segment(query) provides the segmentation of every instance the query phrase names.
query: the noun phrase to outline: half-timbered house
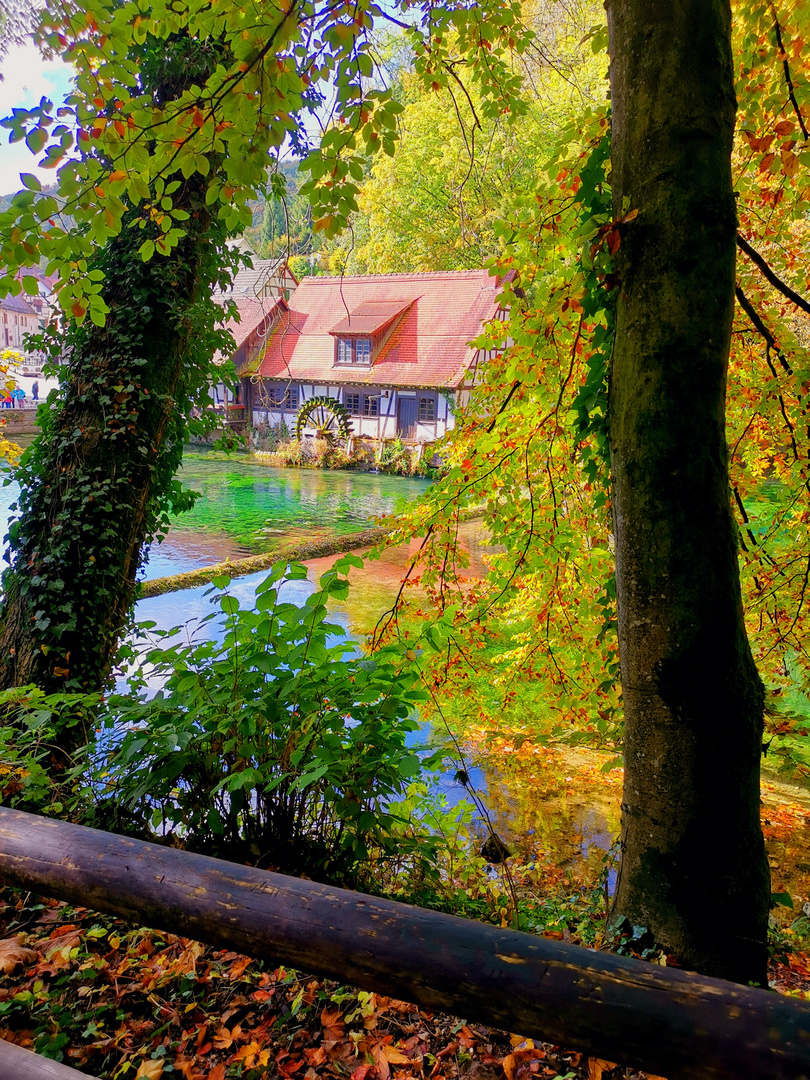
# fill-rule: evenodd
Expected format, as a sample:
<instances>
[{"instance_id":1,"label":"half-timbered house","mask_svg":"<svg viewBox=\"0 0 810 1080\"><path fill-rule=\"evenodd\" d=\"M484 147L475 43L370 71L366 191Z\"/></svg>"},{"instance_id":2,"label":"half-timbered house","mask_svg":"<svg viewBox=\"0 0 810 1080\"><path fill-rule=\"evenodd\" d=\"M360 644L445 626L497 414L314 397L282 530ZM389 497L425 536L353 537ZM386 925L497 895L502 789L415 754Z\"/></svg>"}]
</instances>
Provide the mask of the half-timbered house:
<instances>
[{"instance_id":1,"label":"half-timbered house","mask_svg":"<svg viewBox=\"0 0 810 1080\"><path fill-rule=\"evenodd\" d=\"M254 362L262 352L268 335L281 312L287 310L286 300L299 283L288 268L286 259L260 259L250 251L252 264L241 267L234 277L230 287L217 293L215 298L224 305L232 301L237 308L225 324L235 340L235 349L230 358L243 378L255 371ZM242 427L249 418L245 411L245 398L241 383L235 388L224 382L213 382L210 393L214 412L232 426ZM218 358L225 361L228 356Z\"/></svg>"},{"instance_id":2,"label":"half-timbered house","mask_svg":"<svg viewBox=\"0 0 810 1080\"><path fill-rule=\"evenodd\" d=\"M251 423L285 424L293 430L302 409L307 420L307 402L318 399L349 419L353 435L381 440L397 437L409 443L432 443L453 426L453 409L464 404L479 364L486 358L471 342L480 335L485 322L504 316L498 302L499 282L484 269L454 272L418 273L371 276L304 278L287 301L280 299L272 311L244 315L236 343L242 349L243 330L254 325L262 329L247 336L245 353L234 357L242 380L242 400ZM304 435L315 433L315 419L300 426Z\"/></svg>"}]
</instances>

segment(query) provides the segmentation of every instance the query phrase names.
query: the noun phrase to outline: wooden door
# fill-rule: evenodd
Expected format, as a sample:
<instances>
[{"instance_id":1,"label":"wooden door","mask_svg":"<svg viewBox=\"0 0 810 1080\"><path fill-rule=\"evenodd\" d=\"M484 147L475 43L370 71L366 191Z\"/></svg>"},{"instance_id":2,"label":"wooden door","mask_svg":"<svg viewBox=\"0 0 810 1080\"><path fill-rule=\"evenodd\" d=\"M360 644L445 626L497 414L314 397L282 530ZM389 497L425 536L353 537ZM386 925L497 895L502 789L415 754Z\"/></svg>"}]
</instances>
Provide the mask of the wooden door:
<instances>
[{"instance_id":1,"label":"wooden door","mask_svg":"<svg viewBox=\"0 0 810 1080\"><path fill-rule=\"evenodd\" d=\"M398 435L403 439L414 439L416 434L417 410L417 401L416 397L400 397L398 399Z\"/></svg>"}]
</instances>

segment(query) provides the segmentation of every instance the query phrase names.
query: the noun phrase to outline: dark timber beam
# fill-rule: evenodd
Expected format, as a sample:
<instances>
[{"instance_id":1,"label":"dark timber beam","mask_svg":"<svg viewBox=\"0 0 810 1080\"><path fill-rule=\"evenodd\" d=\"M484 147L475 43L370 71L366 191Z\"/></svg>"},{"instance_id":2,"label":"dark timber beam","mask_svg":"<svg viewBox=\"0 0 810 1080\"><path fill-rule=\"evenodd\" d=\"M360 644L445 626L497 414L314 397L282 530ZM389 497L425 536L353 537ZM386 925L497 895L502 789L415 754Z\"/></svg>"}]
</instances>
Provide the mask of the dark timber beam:
<instances>
[{"instance_id":1,"label":"dark timber beam","mask_svg":"<svg viewBox=\"0 0 810 1080\"><path fill-rule=\"evenodd\" d=\"M0 873L6 882L214 945L298 968L621 1063L627 1063L674 1080L728 1078L752 1080L810 1080L810 1003L364 895L0 808Z\"/></svg>"}]
</instances>

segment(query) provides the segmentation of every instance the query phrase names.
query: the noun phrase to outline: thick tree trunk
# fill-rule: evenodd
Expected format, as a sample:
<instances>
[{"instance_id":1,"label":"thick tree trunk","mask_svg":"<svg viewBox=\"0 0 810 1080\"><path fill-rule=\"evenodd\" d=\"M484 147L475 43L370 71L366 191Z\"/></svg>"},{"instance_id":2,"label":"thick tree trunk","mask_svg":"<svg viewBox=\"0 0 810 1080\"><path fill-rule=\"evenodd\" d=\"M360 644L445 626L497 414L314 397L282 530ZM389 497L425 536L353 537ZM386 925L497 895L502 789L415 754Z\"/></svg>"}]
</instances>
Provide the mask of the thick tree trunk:
<instances>
[{"instance_id":1,"label":"thick tree trunk","mask_svg":"<svg viewBox=\"0 0 810 1080\"><path fill-rule=\"evenodd\" d=\"M624 225L617 261L620 282L609 400L620 652L626 726L621 869L614 912L644 926L686 966L731 980L764 982L770 876L759 821L759 773L764 695L744 630L734 525L730 506L724 421L727 368L733 307L736 221L730 165L735 114L728 0L609 0L614 216L637 210L638 217Z\"/></svg>"},{"instance_id":2,"label":"thick tree trunk","mask_svg":"<svg viewBox=\"0 0 810 1080\"><path fill-rule=\"evenodd\" d=\"M75 335L64 401L56 406L22 482L21 519L12 527L11 540L14 562L4 581L6 593L0 632L0 687L34 683L50 692L63 689L98 690L108 673L131 602L143 544L156 524L156 508L151 501L158 485L163 491L182 454L183 417L176 412L178 388L193 359L192 321L187 312L196 297L201 261L210 244L210 215L204 203L205 184L198 175L175 195L175 203L191 214L187 236L171 257L144 264L137 250L144 237L134 212L121 234L108 244L98 259L106 274L103 294L111 310L105 327L83 326Z\"/></svg>"},{"instance_id":3,"label":"thick tree trunk","mask_svg":"<svg viewBox=\"0 0 810 1080\"><path fill-rule=\"evenodd\" d=\"M0 689L34 683L46 691L98 691L108 676L120 634L130 610L145 545L159 529L173 500L172 479L179 465L191 397L206 385L215 336L211 287L221 276L226 229L206 204L206 192L218 165L212 154L209 175L163 177L173 195L171 213L184 212L185 236L176 248L145 263L138 250L145 239L156 236L152 219L160 210L148 201L128 211L120 234L99 249L88 270L104 271L103 296L110 310L103 328L88 320L68 332L69 372L61 400L49 409L40 438L23 461L18 517L9 530L13 562L3 579L4 596L0 620ZM202 51L181 37L170 42L151 43L140 69L157 102L172 100L204 79L221 54L213 45ZM83 732L65 732L63 750L83 742Z\"/></svg>"}]
</instances>

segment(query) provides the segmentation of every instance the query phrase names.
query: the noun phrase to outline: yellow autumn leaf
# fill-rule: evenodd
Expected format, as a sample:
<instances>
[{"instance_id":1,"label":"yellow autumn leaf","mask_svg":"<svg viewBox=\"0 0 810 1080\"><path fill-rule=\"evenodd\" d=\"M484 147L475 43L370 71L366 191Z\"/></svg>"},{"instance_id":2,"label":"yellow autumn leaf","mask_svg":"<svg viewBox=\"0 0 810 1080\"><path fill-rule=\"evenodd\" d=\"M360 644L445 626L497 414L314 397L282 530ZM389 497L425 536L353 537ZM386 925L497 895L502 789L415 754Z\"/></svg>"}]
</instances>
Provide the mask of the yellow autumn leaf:
<instances>
[{"instance_id":1,"label":"yellow autumn leaf","mask_svg":"<svg viewBox=\"0 0 810 1080\"><path fill-rule=\"evenodd\" d=\"M135 1076L135 1080L159 1080L163 1073L164 1065L163 1061L156 1059L150 1059L142 1062Z\"/></svg>"}]
</instances>

